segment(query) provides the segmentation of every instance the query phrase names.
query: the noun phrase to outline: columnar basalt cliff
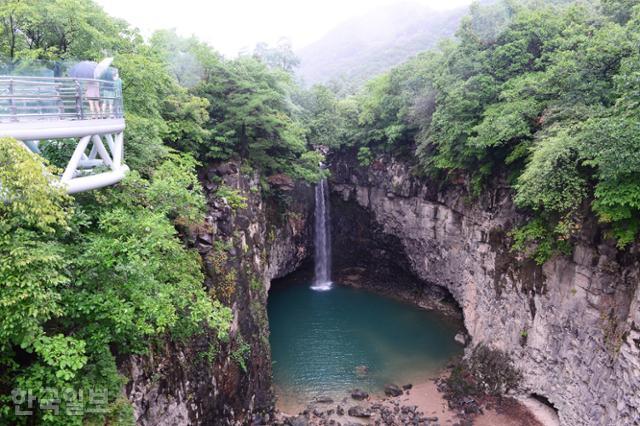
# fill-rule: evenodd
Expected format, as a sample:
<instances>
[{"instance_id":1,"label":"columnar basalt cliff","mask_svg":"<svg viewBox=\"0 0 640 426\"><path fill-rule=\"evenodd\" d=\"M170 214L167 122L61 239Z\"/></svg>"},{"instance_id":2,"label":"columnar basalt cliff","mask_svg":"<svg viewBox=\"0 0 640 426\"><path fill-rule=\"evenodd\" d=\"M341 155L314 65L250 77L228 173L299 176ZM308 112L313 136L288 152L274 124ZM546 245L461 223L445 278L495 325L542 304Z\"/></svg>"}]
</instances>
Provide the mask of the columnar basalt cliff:
<instances>
[{"instance_id":1,"label":"columnar basalt cliff","mask_svg":"<svg viewBox=\"0 0 640 426\"><path fill-rule=\"evenodd\" d=\"M509 186L496 181L478 198L470 198L462 183L445 189L413 177L407 165L389 158L378 160L365 170L352 159L342 156L333 160L331 186L335 202L332 207L335 217L354 215L344 209L357 209L371 216L371 224L391 246L378 245L378 250L396 252L409 269L426 283L436 284L449 290L463 310L465 324L473 345L484 343L509 353L523 374L522 392L547 398L557 410L563 425L627 425L640 423L640 264L639 246L619 253L614 243L605 239L602 232L595 223L585 223L571 256L553 258L541 267L512 252L508 231L525 220L514 207ZM336 232L335 260L348 255L348 247L357 247L359 237L357 224L353 224L354 233ZM420 296L420 289L400 288L401 292Z\"/></svg>"},{"instance_id":2,"label":"columnar basalt cliff","mask_svg":"<svg viewBox=\"0 0 640 426\"><path fill-rule=\"evenodd\" d=\"M121 362L123 373L131 379L126 388L127 397L133 404L137 423L143 425L174 424L249 425L255 415L266 416L274 409L274 397L271 381L271 359L268 338L269 333L266 306L267 293L270 281L293 271L307 258L312 237L313 189L305 184L294 184L287 178L273 179L272 186L279 196L265 197L260 193L258 176L242 176L236 163L227 163L209 167L201 172L201 180L208 195L208 213L205 224L186 233L185 237L201 254L206 275L206 286L211 295L232 309L233 318L229 338L221 342L212 330L179 344L159 344L151 350L151 355L132 358ZM234 209L225 201L213 195L222 183L239 191L246 200L246 207Z\"/></svg>"}]
</instances>

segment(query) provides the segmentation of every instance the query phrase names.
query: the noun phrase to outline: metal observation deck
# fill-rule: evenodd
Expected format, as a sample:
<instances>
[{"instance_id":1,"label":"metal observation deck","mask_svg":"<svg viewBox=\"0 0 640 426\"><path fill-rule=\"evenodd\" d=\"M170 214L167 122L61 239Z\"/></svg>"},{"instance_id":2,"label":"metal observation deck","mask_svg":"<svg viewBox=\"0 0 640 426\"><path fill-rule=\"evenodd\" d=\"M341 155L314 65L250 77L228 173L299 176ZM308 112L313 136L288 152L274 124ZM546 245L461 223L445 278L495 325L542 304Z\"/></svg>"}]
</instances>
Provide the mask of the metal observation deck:
<instances>
[{"instance_id":1,"label":"metal observation deck","mask_svg":"<svg viewBox=\"0 0 640 426\"><path fill-rule=\"evenodd\" d=\"M60 179L70 193L76 193L111 185L120 181L129 169L123 162L123 153L125 123L123 111L121 81L66 77L47 77L0 75L0 137L11 137L21 141L33 152L40 153L40 144L44 141L60 140L75 141L75 148Z\"/></svg>"}]
</instances>

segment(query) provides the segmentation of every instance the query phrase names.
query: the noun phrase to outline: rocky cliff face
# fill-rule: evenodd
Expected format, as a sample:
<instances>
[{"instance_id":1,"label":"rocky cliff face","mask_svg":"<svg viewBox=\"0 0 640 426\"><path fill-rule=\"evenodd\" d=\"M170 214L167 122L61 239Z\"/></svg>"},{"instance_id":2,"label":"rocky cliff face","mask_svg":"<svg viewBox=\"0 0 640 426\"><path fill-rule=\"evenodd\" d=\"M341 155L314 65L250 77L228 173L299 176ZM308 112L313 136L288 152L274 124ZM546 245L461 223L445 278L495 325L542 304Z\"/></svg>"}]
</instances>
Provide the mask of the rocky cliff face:
<instances>
[{"instance_id":1,"label":"rocky cliff face","mask_svg":"<svg viewBox=\"0 0 640 426\"><path fill-rule=\"evenodd\" d=\"M249 424L254 415L264 415L273 411L274 397L271 382L271 362L266 301L270 281L295 270L307 256L312 236L313 189L304 185L294 185L289 181L274 181L279 196L264 198L259 190L258 176L242 176L236 163L211 166L200 174L208 196L208 214L204 225L184 236L201 254L206 275L205 285L212 296L232 308L233 318L229 340L221 342L212 330L204 330L202 334L182 342L175 338L157 345L147 355L124 360L121 369L130 380L126 388L127 397L132 402L138 425L208 424L213 425ZM246 199L246 206L233 210L228 203L212 196L221 183L238 190Z\"/></svg>"},{"instance_id":2,"label":"rocky cliff face","mask_svg":"<svg viewBox=\"0 0 640 426\"><path fill-rule=\"evenodd\" d=\"M540 267L511 253L508 231L524 220L513 205L508 186L497 182L478 199L471 200L461 184L441 191L436 186L412 177L407 166L391 159L380 160L364 171L352 159L338 158L332 164L333 217L353 217L353 223L336 223L343 231L334 233L334 259L339 264L341 258L371 258L369 265L360 265L362 270L372 265L390 271L406 269L423 280L423 289L402 286L403 279L386 283L391 289L424 301L421 292L432 293L435 284L447 289L462 308L465 323L473 344L484 343L509 353L524 376L521 391L547 398L558 411L561 422L566 425L617 425L640 424L640 249L635 246L623 253L617 251L613 242L606 240L596 225L587 222L571 256L554 258ZM371 239L365 228L373 229L379 236ZM368 242L358 251L358 240Z\"/></svg>"}]
</instances>

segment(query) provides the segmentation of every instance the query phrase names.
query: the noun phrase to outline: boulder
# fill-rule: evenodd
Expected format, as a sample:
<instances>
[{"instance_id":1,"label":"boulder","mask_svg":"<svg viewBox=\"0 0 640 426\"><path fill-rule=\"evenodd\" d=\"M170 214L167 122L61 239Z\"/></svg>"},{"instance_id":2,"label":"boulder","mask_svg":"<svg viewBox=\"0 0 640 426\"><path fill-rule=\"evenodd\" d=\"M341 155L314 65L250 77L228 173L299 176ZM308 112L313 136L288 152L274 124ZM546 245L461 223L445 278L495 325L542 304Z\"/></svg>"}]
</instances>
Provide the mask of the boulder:
<instances>
[{"instance_id":1,"label":"boulder","mask_svg":"<svg viewBox=\"0 0 640 426\"><path fill-rule=\"evenodd\" d=\"M355 367L355 371L356 375L360 377L365 376L367 375L369 370L367 366L363 365L360 365Z\"/></svg>"},{"instance_id":2,"label":"boulder","mask_svg":"<svg viewBox=\"0 0 640 426\"><path fill-rule=\"evenodd\" d=\"M454 338L455 341L463 345L466 345L466 338L464 334L462 333L457 333Z\"/></svg>"},{"instance_id":3,"label":"boulder","mask_svg":"<svg viewBox=\"0 0 640 426\"><path fill-rule=\"evenodd\" d=\"M212 245L213 241L214 238L212 234L208 232L203 232L198 234L198 240L204 244L211 245Z\"/></svg>"},{"instance_id":4,"label":"boulder","mask_svg":"<svg viewBox=\"0 0 640 426\"><path fill-rule=\"evenodd\" d=\"M359 406L354 406L350 408L349 407L348 414L353 417L363 418L367 418L371 416L371 411L367 408L357 405Z\"/></svg>"},{"instance_id":5,"label":"boulder","mask_svg":"<svg viewBox=\"0 0 640 426\"><path fill-rule=\"evenodd\" d=\"M359 401L367 399L369 396L370 395L366 392L359 389L356 389L352 391L351 396L354 399Z\"/></svg>"},{"instance_id":6,"label":"boulder","mask_svg":"<svg viewBox=\"0 0 640 426\"><path fill-rule=\"evenodd\" d=\"M393 384L389 384L385 385L384 390L385 395L393 397L396 397L402 395L403 393L402 389L397 385Z\"/></svg>"},{"instance_id":7,"label":"boulder","mask_svg":"<svg viewBox=\"0 0 640 426\"><path fill-rule=\"evenodd\" d=\"M301 415L294 418L288 420L288 424L291 426L308 426L309 424L307 418Z\"/></svg>"}]
</instances>

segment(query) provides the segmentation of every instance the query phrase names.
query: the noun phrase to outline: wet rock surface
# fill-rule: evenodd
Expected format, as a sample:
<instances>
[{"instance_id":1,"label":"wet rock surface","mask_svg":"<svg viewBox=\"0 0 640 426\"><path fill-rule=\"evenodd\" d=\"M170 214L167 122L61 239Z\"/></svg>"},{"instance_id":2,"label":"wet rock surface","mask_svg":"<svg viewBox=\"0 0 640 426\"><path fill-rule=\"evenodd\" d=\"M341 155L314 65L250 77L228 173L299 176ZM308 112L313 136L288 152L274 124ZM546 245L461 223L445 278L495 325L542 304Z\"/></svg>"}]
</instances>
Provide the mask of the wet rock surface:
<instances>
[{"instance_id":1,"label":"wet rock surface","mask_svg":"<svg viewBox=\"0 0 640 426\"><path fill-rule=\"evenodd\" d=\"M351 397L355 400L364 400L369 398L369 394L367 392L357 389L356 389L351 392Z\"/></svg>"},{"instance_id":2,"label":"wet rock surface","mask_svg":"<svg viewBox=\"0 0 640 426\"><path fill-rule=\"evenodd\" d=\"M402 390L398 385L392 384L388 384L384 386L384 391L385 395L389 396L394 397L402 395L403 391Z\"/></svg>"},{"instance_id":3,"label":"wet rock surface","mask_svg":"<svg viewBox=\"0 0 640 426\"><path fill-rule=\"evenodd\" d=\"M366 418L371 417L371 411L367 408L359 405L355 405L357 406L350 407L347 412L349 416L355 417Z\"/></svg>"}]
</instances>

